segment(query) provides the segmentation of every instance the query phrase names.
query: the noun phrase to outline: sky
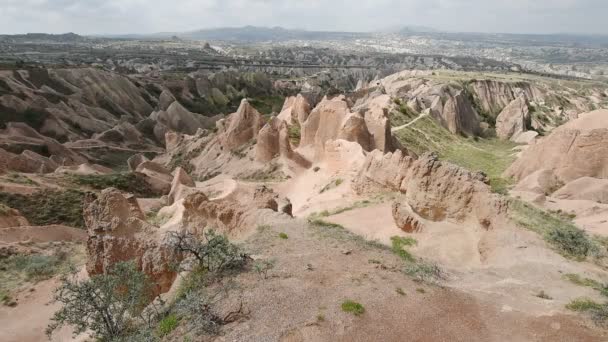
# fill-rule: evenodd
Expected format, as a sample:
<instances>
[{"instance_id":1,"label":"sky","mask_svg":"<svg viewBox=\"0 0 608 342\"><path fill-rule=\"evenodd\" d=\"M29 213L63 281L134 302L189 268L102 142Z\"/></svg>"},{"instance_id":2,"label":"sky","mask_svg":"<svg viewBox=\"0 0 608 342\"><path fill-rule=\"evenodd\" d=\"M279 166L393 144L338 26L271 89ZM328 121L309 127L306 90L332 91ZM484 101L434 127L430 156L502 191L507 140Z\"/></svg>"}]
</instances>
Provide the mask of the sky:
<instances>
[{"instance_id":1,"label":"sky","mask_svg":"<svg viewBox=\"0 0 608 342\"><path fill-rule=\"evenodd\" d=\"M10 0L0 0L0 34L12 34L33 32L56 33L74 32L80 34L112 34L174 32L182 32L215 27L238 27L247 25L264 26L278 26L311 30L350 31L379 31L390 27L411 26L424 26L446 31L467 32L544 33L585 33L608 34L608 0L342 0Z\"/></svg>"}]
</instances>

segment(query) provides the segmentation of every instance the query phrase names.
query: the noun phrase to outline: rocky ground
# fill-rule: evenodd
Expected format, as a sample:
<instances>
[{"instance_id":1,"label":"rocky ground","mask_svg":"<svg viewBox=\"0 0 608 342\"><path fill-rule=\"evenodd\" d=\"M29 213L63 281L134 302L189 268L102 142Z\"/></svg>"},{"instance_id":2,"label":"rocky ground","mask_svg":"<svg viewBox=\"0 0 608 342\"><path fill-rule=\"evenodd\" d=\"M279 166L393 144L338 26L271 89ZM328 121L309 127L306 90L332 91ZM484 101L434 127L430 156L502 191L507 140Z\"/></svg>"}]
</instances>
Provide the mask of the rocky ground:
<instances>
[{"instance_id":1,"label":"rocky ground","mask_svg":"<svg viewBox=\"0 0 608 342\"><path fill-rule=\"evenodd\" d=\"M362 79L354 92L320 98L308 92L289 97L270 115L261 112L256 98L239 99L261 79L222 74L153 85L155 92L141 80L92 69L5 72L1 102L11 113L0 133L0 253L3 271L0 339L10 341L39 341L58 303L47 305L60 276L75 266L81 279L106 275L120 261L135 260L138 269L155 282L154 293L166 299L165 316L147 327L148 339L237 341L412 340L549 341L606 340L604 296L607 281L606 161L602 159L608 112L596 109L606 106L607 89L597 82L555 80L536 76L428 71L406 71L371 81ZM243 269L225 274L178 272L174 265L189 263L188 255L178 251L167 236L187 232L201 240L210 228L226 236L250 256ZM186 294L190 300L208 300L217 329L195 330L198 321L181 310ZM214 104L235 112L228 115L201 115L190 105L215 93ZM65 328L52 334L53 340L67 340L71 329ZM32 314L26 329L17 318ZM269 94L278 94L277 84L268 84ZM25 108L44 110L42 118ZM586 309L575 305L585 298ZM232 84L248 84L237 91ZM230 93L229 101L216 101Z\"/></svg>"}]
</instances>

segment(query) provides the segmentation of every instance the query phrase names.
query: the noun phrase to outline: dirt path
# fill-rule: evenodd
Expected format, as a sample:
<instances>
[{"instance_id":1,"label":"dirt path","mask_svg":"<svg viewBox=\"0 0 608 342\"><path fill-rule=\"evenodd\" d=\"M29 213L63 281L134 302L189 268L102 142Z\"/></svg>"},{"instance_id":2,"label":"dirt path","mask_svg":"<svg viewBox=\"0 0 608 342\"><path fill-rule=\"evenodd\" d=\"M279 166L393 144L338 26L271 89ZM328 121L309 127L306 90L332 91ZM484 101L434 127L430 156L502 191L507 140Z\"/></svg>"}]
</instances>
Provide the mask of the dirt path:
<instances>
[{"instance_id":1,"label":"dirt path","mask_svg":"<svg viewBox=\"0 0 608 342\"><path fill-rule=\"evenodd\" d=\"M403 125L396 127L392 128L391 131L393 133L408 127L412 125L421 119L428 116L430 114L428 113L423 113L411 121Z\"/></svg>"}]
</instances>

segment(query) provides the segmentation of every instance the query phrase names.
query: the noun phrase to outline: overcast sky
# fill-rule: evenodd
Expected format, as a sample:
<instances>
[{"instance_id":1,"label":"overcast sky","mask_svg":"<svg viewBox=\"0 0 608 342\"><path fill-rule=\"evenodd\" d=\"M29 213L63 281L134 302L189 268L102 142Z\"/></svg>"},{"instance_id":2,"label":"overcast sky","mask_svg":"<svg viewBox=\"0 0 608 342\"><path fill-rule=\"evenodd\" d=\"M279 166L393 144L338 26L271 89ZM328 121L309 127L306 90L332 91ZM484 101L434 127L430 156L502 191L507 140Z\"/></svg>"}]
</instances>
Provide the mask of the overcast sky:
<instances>
[{"instance_id":1,"label":"overcast sky","mask_svg":"<svg viewBox=\"0 0 608 342\"><path fill-rule=\"evenodd\" d=\"M177 32L216 27L253 25L260 26L278 26L316 30L374 31L390 27L414 25L427 26L449 31L474 32L552 33L560 32L608 34L608 0L343 0L13 0L0 0L0 34L10 34L31 32L97 34L151 33L156 32Z\"/></svg>"}]
</instances>

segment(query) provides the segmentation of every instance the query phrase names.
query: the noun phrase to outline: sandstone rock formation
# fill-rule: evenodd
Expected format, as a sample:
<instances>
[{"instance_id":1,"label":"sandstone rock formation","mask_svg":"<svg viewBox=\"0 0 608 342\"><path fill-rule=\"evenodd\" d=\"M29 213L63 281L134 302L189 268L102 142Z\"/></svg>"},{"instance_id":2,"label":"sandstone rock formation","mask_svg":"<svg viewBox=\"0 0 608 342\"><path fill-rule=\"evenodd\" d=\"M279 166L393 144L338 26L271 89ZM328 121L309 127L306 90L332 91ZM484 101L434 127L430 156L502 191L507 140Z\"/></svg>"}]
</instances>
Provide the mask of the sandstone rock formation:
<instances>
[{"instance_id":1,"label":"sandstone rock formation","mask_svg":"<svg viewBox=\"0 0 608 342\"><path fill-rule=\"evenodd\" d=\"M392 206L392 214L396 225L400 229L408 233L414 233L421 232L424 228L424 221L421 217L414 213L411 207L406 203L399 202L395 202Z\"/></svg>"},{"instance_id":2,"label":"sandstone rock formation","mask_svg":"<svg viewBox=\"0 0 608 342\"><path fill-rule=\"evenodd\" d=\"M172 182L170 191L168 195L168 204L170 205L179 200L187 196L192 193L196 192L196 184L188 174L179 166L174 172L174 177Z\"/></svg>"},{"instance_id":3,"label":"sandstone rock formation","mask_svg":"<svg viewBox=\"0 0 608 342\"><path fill-rule=\"evenodd\" d=\"M555 174L553 170L549 169L540 169L529 175L523 179L515 186L514 191L522 191L531 192L539 194L549 195L558 189L563 185L560 181Z\"/></svg>"},{"instance_id":4,"label":"sandstone rock formation","mask_svg":"<svg viewBox=\"0 0 608 342\"><path fill-rule=\"evenodd\" d=\"M551 196L559 199L576 200L586 200L606 204L608 204L608 179L601 179L589 177L582 177L567 184L552 194Z\"/></svg>"},{"instance_id":5,"label":"sandstone rock formation","mask_svg":"<svg viewBox=\"0 0 608 342\"><path fill-rule=\"evenodd\" d=\"M171 189L171 185L173 178L169 170L157 163L150 161L146 161L139 164L136 171L145 175L146 177L146 181L150 186L156 193L164 194L168 194Z\"/></svg>"},{"instance_id":6,"label":"sandstone rock formation","mask_svg":"<svg viewBox=\"0 0 608 342\"><path fill-rule=\"evenodd\" d=\"M4 228L24 226L28 226L29 224L28 220L24 217L23 217L19 211L5 206L0 203L0 228Z\"/></svg>"},{"instance_id":7,"label":"sandstone rock formation","mask_svg":"<svg viewBox=\"0 0 608 342\"><path fill-rule=\"evenodd\" d=\"M127 160L127 163L130 171L136 171L139 165L145 162L149 161L149 159L142 154L136 154L132 156Z\"/></svg>"},{"instance_id":8,"label":"sandstone rock formation","mask_svg":"<svg viewBox=\"0 0 608 342\"><path fill-rule=\"evenodd\" d=\"M150 277L157 285L156 294L168 291L177 275L173 266L175 262L179 260L179 256L174 254L173 249L165 243L164 237L158 232L158 228L148 224L134 197L126 197L118 190L111 188L102 191L97 199L86 204L84 211L84 217L88 232L87 250L88 254L87 270L90 275L106 273L117 262L134 260L138 268Z\"/></svg>"},{"instance_id":9,"label":"sandstone rock formation","mask_svg":"<svg viewBox=\"0 0 608 342\"><path fill-rule=\"evenodd\" d=\"M278 117L281 120L285 121L289 125L295 124L301 126L307 119L311 111L311 107L308 101L305 97L299 94L295 97L288 97L285 102Z\"/></svg>"},{"instance_id":10,"label":"sandstone rock formation","mask_svg":"<svg viewBox=\"0 0 608 342\"><path fill-rule=\"evenodd\" d=\"M410 207L412 212L424 219L432 221L442 221L448 219L459 221L473 220L485 229L492 229L503 220L507 209L506 203L497 195L491 193L489 186L484 183L485 176L473 173L454 165L439 161L436 156L428 154L416 160L411 157L403 156L398 152L391 154L383 154L377 150L368 155L366 162L353 183L354 190L360 193L381 188L399 191L405 194L403 201ZM398 222L403 222L400 217Z\"/></svg>"},{"instance_id":11,"label":"sandstone rock formation","mask_svg":"<svg viewBox=\"0 0 608 342\"><path fill-rule=\"evenodd\" d=\"M448 94L448 98L444 106L443 110L439 116L435 114L435 119L436 119L453 134L458 134L463 133L469 135L477 135L480 131L480 120L478 114L475 110L465 94L461 90L455 94ZM431 111L432 114L436 112Z\"/></svg>"},{"instance_id":12,"label":"sandstone rock formation","mask_svg":"<svg viewBox=\"0 0 608 342\"><path fill-rule=\"evenodd\" d=\"M225 148L229 150L232 150L243 145L257 137L259 131L263 125L263 118L259 112L249 104L247 100L243 99L237 111L225 119L219 120L217 123L218 133L220 141Z\"/></svg>"},{"instance_id":13,"label":"sandstone rock formation","mask_svg":"<svg viewBox=\"0 0 608 342\"><path fill-rule=\"evenodd\" d=\"M216 122L222 117L220 116L208 117L190 112L182 105L179 102L175 101L165 110L154 113L150 116L169 129L175 131L191 135L195 134L199 128L210 129L214 127Z\"/></svg>"},{"instance_id":14,"label":"sandstone rock formation","mask_svg":"<svg viewBox=\"0 0 608 342\"><path fill-rule=\"evenodd\" d=\"M520 158L513 163L509 169L505 172L505 176L521 180L540 169L548 169L553 170L558 179L565 184L582 177L608 178L608 110L599 110L590 113L581 115L578 119L569 122L554 130L551 134L525 150Z\"/></svg>"},{"instance_id":15,"label":"sandstone rock formation","mask_svg":"<svg viewBox=\"0 0 608 342\"><path fill-rule=\"evenodd\" d=\"M58 166L65 165L77 165L87 162L86 158L64 146L55 140L42 135L25 123L16 122L12 122L7 124L5 129L0 130L0 147L9 152L16 154L21 153L22 158L17 159L29 160L32 164L28 166L20 166L23 167L30 170L21 172L40 172L40 167L46 172L53 172ZM38 164L38 169L32 170L33 164ZM8 169L12 169L8 163ZM16 164L19 161L15 160Z\"/></svg>"},{"instance_id":16,"label":"sandstone rock formation","mask_svg":"<svg viewBox=\"0 0 608 342\"><path fill-rule=\"evenodd\" d=\"M340 96L330 100L326 98L321 101L310 114L307 121L302 126L300 147L310 147L315 151L316 159L320 155L327 141L342 139L360 144L365 151L370 151L377 149L384 151L393 151L392 137L390 133L390 126L387 116L381 106L389 97L383 96L375 99L363 109L363 105L357 113L352 113L344 97ZM358 113L363 111L364 116Z\"/></svg>"},{"instance_id":17,"label":"sandstone rock formation","mask_svg":"<svg viewBox=\"0 0 608 342\"><path fill-rule=\"evenodd\" d=\"M520 96L504 108L498 116L496 120L496 133L498 138L506 140L511 139L513 140L526 131L530 119L530 115L527 102L524 96Z\"/></svg>"}]
</instances>

